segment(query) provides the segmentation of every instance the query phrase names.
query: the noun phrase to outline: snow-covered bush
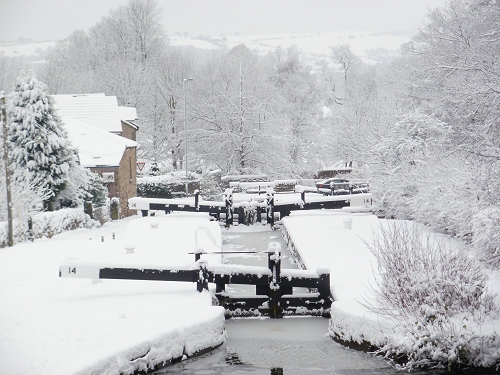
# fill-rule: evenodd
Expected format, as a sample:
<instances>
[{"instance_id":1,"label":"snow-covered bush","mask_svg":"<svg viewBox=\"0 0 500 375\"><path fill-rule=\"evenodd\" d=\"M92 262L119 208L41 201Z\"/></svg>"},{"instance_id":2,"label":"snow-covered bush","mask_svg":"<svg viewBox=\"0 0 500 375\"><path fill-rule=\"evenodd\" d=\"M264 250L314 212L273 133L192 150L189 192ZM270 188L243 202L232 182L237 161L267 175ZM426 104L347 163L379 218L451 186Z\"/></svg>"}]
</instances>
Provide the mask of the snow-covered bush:
<instances>
[{"instance_id":1,"label":"snow-covered bush","mask_svg":"<svg viewBox=\"0 0 500 375\"><path fill-rule=\"evenodd\" d=\"M155 177L143 177L137 179L137 196L141 197L154 198L171 198L172 189L171 183L167 182L162 182L161 179Z\"/></svg>"},{"instance_id":2,"label":"snow-covered bush","mask_svg":"<svg viewBox=\"0 0 500 375\"><path fill-rule=\"evenodd\" d=\"M472 221L473 229L473 247L483 256L485 260L489 262L495 267L500 267L500 207L492 206L481 211L474 216Z\"/></svg>"},{"instance_id":3,"label":"snow-covered bush","mask_svg":"<svg viewBox=\"0 0 500 375\"><path fill-rule=\"evenodd\" d=\"M206 199L213 200L217 200L221 196L223 191L222 187L221 176L221 170L212 171L203 174L200 183L200 189L202 196Z\"/></svg>"},{"instance_id":4,"label":"snow-covered bush","mask_svg":"<svg viewBox=\"0 0 500 375\"><path fill-rule=\"evenodd\" d=\"M428 367L453 368L457 366L490 366L500 359L500 352L491 358L492 348L500 342L498 334L479 336L477 329L487 320L498 316L499 311L492 296L486 289L488 278L483 272L481 266L469 253L465 248L456 249L445 243L432 238L415 225L407 223L390 223L387 229L381 228L381 234L374 236L373 244L367 244L377 259L378 265L376 283L373 287L377 305L368 305L370 309L391 319L401 332L401 336L390 336L386 344L378 351L389 357L399 359L405 368Z\"/></svg>"},{"instance_id":5,"label":"snow-covered bush","mask_svg":"<svg viewBox=\"0 0 500 375\"><path fill-rule=\"evenodd\" d=\"M92 221L89 216L84 213L82 207L75 208L67 208L56 211L39 213L31 216L31 230L28 220L21 221L13 220L14 234L14 242L17 243L38 238L46 237L48 238L66 231L87 227L95 224L96 222ZM7 247L8 239L8 229L6 220L0 223L0 247Z\"/></svg>"},{"instance_id":6,"label":"snow-covered bush","mask_svg":"<svg viewBox=\"0 0 500 375\"><path fill-rule=\"evenodd\" d=\"M52 212L47 212L36 215L32 217L33 227L33 234L35 238L46 237L50 238L55 235L74 229L86 227L90 219L83 211L82 207L78 207L76 208L67 208Z\"/></svg>"},{"instance_id":7,"label":"snow-covered bush","mask_svg":"<svg viewBox=\"0 0 500 375\"><path fill-rule=\"evenodd\" d=\"M143 177L137 179L137 194L139 197L162 198L171 198L173 192L185 192L186 174L180 171L178 172L174 172L164 175L159 176ZM197 174L192 172L188 172L188 180L191 192L199 188L200 176Z\"/></svg>"},{"instance_id":8,"label":"snow-covered bush","mask_svg":"<svg viewBox=\"0 0 500 375\"><path fill-rule=\"evenodd\" d=\"M91 172L90 170L86 170L89 176L88 187L85 189L86 193L86 200L92 202L94 207L101 207L106 206L107 201L108 191L107 187L104 185L104 181L102 177L96 173Z\"/></svg>"},{"instance_id":9,"label":"snow-covered bush","mask_svg":"<svg viewBox=\"0 0 500 375\"><path fill-rule=\"evenodd\" d=\"M121 214L121 210L120 201L118 197L114 197L110 199L110 211L111 219L113 220L117 220L119 219Z\"/></svg>"},{"instance_id":10,"label":"snow-covered bush","mask_svg":"<svg viewBox=\"0 0 500 375\"><path fill-rule=\"evenodd\" d=\"M428 225L437 231L469 241L472 233L472 217L480 208L481 199L477 196L482 194L478 176L473 164L467 161L467 158L455 154L449 157L430 160L424 165L419 165L419 177L415 182L418 192L409 203L413 213L413 218L418 222Z\"/></svg>"},{"instance_id":11,"label":"snow-covered bush","mask_svg":"<svg viewBox=\"0 0 500 375\"><path fill-rule=\"evenodd\" d=\"M85 202L94 199L93 197L96 192L95 189L98 189L101 196L94 198L100 200L100 205L104 204L108 193L107 188L102 183L102 179L97 174L93 173L88 169L83 167L77 163L73 163L68 173L69 178L63 189L57 196L57 200L54 205L54 209L58 210L58 209L71 207L72 208L84 205ZM97 187L100 182L101 187Z\"/></svg>"},{"instance_id":12,"label":"snow-covered bush","mask_svg":"<svg viewBox=\"0 0 500 375\"><path fill-rule=\"evenodd\" d=\"M85 212L91 216L94 219L98 221L102 224L111 220L110 215L110 201L108 197L108 189L104 184L103 179L100 175L89 170L84 169L85 183L80 186L82 197L85 207Z\"/></svg>"},{"instance_id":13,"label":"snow-covered bush","mask_svg":"<svg viewBox=\"0 0 500 375\"><path fill-rule=\"evenodd\" d=\"M108 198L105 205L103 206L93 208L93 219L98 221L101 225L112 220L111 217L111 200Z\"/></svg>"}]
</instances>

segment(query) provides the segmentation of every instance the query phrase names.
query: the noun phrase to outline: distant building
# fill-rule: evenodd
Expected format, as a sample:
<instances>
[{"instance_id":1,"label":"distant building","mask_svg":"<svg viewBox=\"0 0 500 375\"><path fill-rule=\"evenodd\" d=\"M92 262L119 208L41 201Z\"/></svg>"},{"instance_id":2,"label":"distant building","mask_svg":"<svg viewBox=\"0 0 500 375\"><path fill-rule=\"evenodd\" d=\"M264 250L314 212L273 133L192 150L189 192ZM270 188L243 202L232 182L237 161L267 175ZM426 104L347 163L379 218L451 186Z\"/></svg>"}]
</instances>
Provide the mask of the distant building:
<instances>
[{"instance_id":1,"label":"distant building","mask_svg":"<svg viewBox=\"0 0 500 375\"><path fill-rule=\"evenodd\" d=\"M137 118L135 108L125 107L119 107L116 97L102 94L83 94L79 95L53 95L54 106L65 127L72 145L77 149L81 165L102 176L108 188L108 194L109 198L118 197L120 201L121 216L125 217L135 214L135 210L128 211L128 199L137 195L136 172L136 144Z\"/></svg>"},{"instance_id":2,"label":"distant building","mask_svg":"<svg viewBox=\"0 0 500 375\"><path fill-rule=\"evenodd\" d=\"M335 165L323 169L317 172L317 174L313 177L316 179L322 179L333 178L339 176L344 176L350 174L356 166L355 162L349 161L351 162L340 162Z\"/></svg>"}]
</instances>

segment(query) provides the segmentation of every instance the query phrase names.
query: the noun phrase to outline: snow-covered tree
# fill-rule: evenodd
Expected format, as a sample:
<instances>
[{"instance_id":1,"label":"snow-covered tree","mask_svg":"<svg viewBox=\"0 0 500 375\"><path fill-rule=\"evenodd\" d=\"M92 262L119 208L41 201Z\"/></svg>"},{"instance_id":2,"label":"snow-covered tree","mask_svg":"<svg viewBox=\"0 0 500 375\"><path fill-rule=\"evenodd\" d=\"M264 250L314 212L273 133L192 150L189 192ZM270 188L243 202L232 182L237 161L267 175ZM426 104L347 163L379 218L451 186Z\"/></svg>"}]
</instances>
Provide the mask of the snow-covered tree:
<instances>
[{"instance_id":1,"label":"snow-covered tree","mask_svg":"<svg viewBox=\"0 0 500 375\"><path fill-rule=\"evenodd\" d=\"M291 171L293 176L302 176L315 173L310 168L318 169L316 156L320 152L319 143L319 128L317 119L319 114L320 93L316 76L311 73L311 67L302 62L296 46L286 50L278 48L269 56L272 64L271 79L281 99L276 107L284 123L285 127L289 132L289 156L291 164Z\"/></svg>"},{"instance_id":2,"label":"snow-covered tree","mask_svg":"<svg viewBox=\"0 0 500 375\"><path fill-rule=\"evenodd\" d=\"M47 58L47 63L40 71L52 94L65 94L99 92L117 96L120 105L139 107L149 101L149 93L154 80L151 72L163 50L166 40L166 36L161 24L161 9L154 0L131 0L126 4L113 9L96 24L87 31L76 30L69 38L57 43Z\"/></svg>"},{"instance_id":3,"label":"snow-covered tree","mask_svg":"<svg viewBox=\"0 0 500 375\"><path fill-rule=\"evenodd\" d=\"M400 71L390 66L375 66L366 64L350 50L349 46L343 45L332 49L331 62L335 64L334 68L324 64L317 72L323 92L323 103L326 115L322 121L324 134L322 137L325 144L323 156L329 161L329 166L333 162L343 160L347 162L355 161L358 166L372 165L378 161L373 159L374 151L378 144L386 139L388 131L397 120L396 115L401 109L405 91L398 84L401 80ZM365 173L370 170L365 168L362 178L372 178Z\"/></svg>"},{"instance_id":4,"label":"snow-covered tree","mask_svg":"<svg viewBox=\"0 0 500 375\"><path fill-rule=\"evenodd\" d=\"M496 1L472 0L451 0L444 6L429 13L427 22L407 50L408 64L411 74L411 95L420 105L428 107L445 121L453 125L457 142L472 154L486 158L500 159L500 155L498 119L500 115L500 62L498 58L500 54L500 37L498 27L500 23L500 4Z\"/></svg>"},{"instance_id":5,"label":"snow-covered tree","mask_svg":"<svg viewBox=\"0 0 500 375\"><path fill-rule=\"evenodd\" d=\"M52 193L47 187L44 180L39 177L37 178L26 169L17 169L11 170L11 179L10 183L11 191L12 216L14 220L14 230L16 231L20 224L24 223L30 215L42 211L44 206L44 201L51 198ZM7 201L4 199L0 199L0 221L7 221ZM2 198L6 196L5 172L3 168L0 171L0 195Z\"/></svg>"},{"instance_id":6,"label":"snow-covered tree","mask_svg":"<svg viewBox=\"0 0 500 375\"><path fill-rule=\"evenodd\" d=\"M195 145L206 166L222 169L226 173L269 173L273 175L289 169L290 164L287 148L289 143L288 132L279 116L275 106L277 101L276 91L267 78L267 72L260 63L259 58L246 47L241 45L232 49L229 54L212 60L206 64L193 84L197 89L198 95L195 102L195 107L190 110L196 122L196 130L191 138L191 148Z\"/></svg>"},{"instance_id":7,"label":"snow-covered tree","mask_svg":"<svg viewBox=\"0 0 500 375\"><path fill-rule=\"evenodd\" d=\"M500 35L498 31L500 20L500 4L495 1L471 0L453 0L430 12L419 34L403 50L403 57L399 63L400 69L405 67L409 105L420 109L447 123L452 131L447 139L447 148L440 154L434 154L435 159L419 165L421 180L429 181L428 187L420 189L418 193L408 191L413 197L410 201L415 218L430 225L434 228L470 240L483 255L490 254L494 263L495 249L500 245L494 236L487 242L483 233L493 233L498 230L498 224L493 214L498 206L500 186L497 172L500 161L500 133L498 124L500 96L500 64L497 57L500 52ZM404 179L398 179L402 188Z\"/></svg>"},{"instance_id":8,"label":"snow-covered tree","mask_svg":"<svg viewBox=\"0 0 500 375\"><path fill-rule=\"evenodd\" d=\"M8 137L11 156L12 169L27 169L33 176L34 180L44 182L52 193L52 197L44 201L48 208L55 202L59 193L64 189L68 182L69 174L75 163L75 157L71 148L64 128L53 107L51 98L47 94L45 84L37 80L31 72L27 74L21 74L17 81L15 91L10 94L9 99L8 112L9 122Z\"/></svg>"},{"instance_id":9,"label":"snow-covered tree","mask_svg":"<svg viewBox=\"0 0 500 375\"><path fill-rule=\"evenodd\" d=\"M429 173L429 169L435 168L439 164L439 160L444 158L444 153L450 143L451 130L449 126L432 116L417 111L413 111L402 116L400 120L387 133L385 139L381 140L373 149L375 156L373 165L379 177L372 183L379 202L389 215L403 219L415 219L417 215L414 203L420 191L420 187L424 190L432 190L436 183L433 179L434 175Z\"/></svg>"},{"instance_id":10,"label":"snow-covered tree","mask_svg":"<svg viewBox=\"0 0 500 375\"><path fill-rule=\"evenodd\" d=\"M192 76L193 64L193 59L175 48L165 48L157 60L153 74L155 78L149 93L150 99L140 109L139 115L141 119L141 130L138 134L138 139L141 144L141 155L159 165L164 165L170 170L177 170L183 168L184 150L184 145L183 86L183 80ZM191 87L187 87L188 98L194 97Z\"/></svg>"},{"instance_id":11,"label":"snow-covered tree","mask_svg":"<svg viewBox=\"0 0 500 375\"><path fill-rule=\"evenodd\" d=\"M16 79L22 69L27 69L28 63L24 61L22 57L11 57L5 56L5 52L0 52L0 91L7 93L13 90L15 85Z\"/></svg>"},{"instance_id":12,"label":"snow-covered tree","mask_svg":"<svg viewBox=\"0 0 500 375\"><path fill-rule=\"evenodd\" d=\"M95 77L94 72L97 68L97 61L93 60L96 55L93 50L90 39L85 31L81 30L76 30L67 38L59 41L55 44L54 48L50 50L44 64L39 67L37 77L47 85L50 94L66 94L95 92Z\"/></svg>"},{"instance_id":13,"label":"snow-covered tree","mask_svg":"<svg viewBox=\"0 0 500 375\"><path fill-rule=\"evenodd\" d=\"M350 45L346 44L341 45L337 46L331 48L332 52L331 56L334 63L339 65L344 77L344 90L343 97L345 98L349 97L349 91L350 93L348 82L350 79L352 72L358 65L362 65L362 62L360 58L351 51Z\"/></svg>"}]
</instances>

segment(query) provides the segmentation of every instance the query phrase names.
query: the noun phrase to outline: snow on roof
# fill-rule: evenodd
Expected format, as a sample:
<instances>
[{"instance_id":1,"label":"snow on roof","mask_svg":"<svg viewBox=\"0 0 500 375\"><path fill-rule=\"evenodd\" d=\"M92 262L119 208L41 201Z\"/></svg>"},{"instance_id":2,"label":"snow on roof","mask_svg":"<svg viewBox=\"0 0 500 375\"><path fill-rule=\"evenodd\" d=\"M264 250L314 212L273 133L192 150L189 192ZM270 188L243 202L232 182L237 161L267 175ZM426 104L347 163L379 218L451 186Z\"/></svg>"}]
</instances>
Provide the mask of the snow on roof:
<instances>
[{"instance_id":1,"label":"snow on roof","mask_svg":"<svg viewBox=\"0 0 500 375\"><path fill-rule=\"evenodd\" d=\"M94 93L96 94L53 95L54 107L60 117L70 117L75 119L92 125L108 132L118 133L122 133L121 121L121 117L116 96L107 96L103 93Z\"/></svg>"},{"instance_id":2,"label":"snow on roof","mask_svg":"<svg viewBox=\"0 0 500 375\"><path fill-rule=\"evenodd\" d=\"M125 107L121 106L119 107L118 107L120 115L120 119L123 121L134 121L138 119L137 114L136 108L132 107Z\"/></svg>"},{"instance_id":3,"label":"snow on roof","mask_svg":"<svg viewBox=\"0 0 500 375\"><path fill-rule=\"evenodd\" d=\"M66 116L60 116L72 144L78 151L81 165L85 167L110 166L119 166L123 153L127 147L136 147L137 143L128 139L98 128L94 126L86 124L85 122Z\"/></svg>"}]
</instances>

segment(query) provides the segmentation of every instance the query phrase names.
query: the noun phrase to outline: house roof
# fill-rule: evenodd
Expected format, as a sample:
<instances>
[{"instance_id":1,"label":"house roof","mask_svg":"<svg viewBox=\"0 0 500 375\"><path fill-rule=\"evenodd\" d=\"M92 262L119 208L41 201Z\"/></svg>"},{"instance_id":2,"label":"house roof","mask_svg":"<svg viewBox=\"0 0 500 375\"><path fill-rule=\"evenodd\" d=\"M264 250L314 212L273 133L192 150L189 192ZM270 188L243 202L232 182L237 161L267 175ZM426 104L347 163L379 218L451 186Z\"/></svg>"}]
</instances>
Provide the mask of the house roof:
<instances>
[{"instance_id":1,"label":"house roof","mask_svg":"<svg viewBox=\"0 0 500 375\"><path fill-rule=\"evenodd\" d=\"M120 106L119 108L118 106L120 117L121 121L134 121L138 120L136 108L132 107L128 107Z\"/></svg>"},{"instance_id":2,"label":"house roof","mask_svg":"<svg viewBox=\"0 0 500 375\"><path fill-rule=\"evenodd\" d=\"M69 117L92 125L108 132L117 133L122 133L121 121L121 117L116 96L107 96L103 93L96 93L93 94L52 95L54 107L61 118L65 118Z\"/></svg>"},{"instance_id":3,"label":"house roof","mask_svg":"<svg viewBox=\"0 0 500 375\"><path fill-rule=\"evenodd\" d=\"M136 142L101 129L74 118L60 115L62 121L72 144L78 151L81 165L88 168L101 166L114 167L118 167L124 152L127 147L137 147Z\"/></svg>"},{"instance_id":4,"label":"house roof","mask_svg":"<svg viewBox=\"0 0 500 375\"><path fill-rule=\"evenodd\" d=\"M120 117L122 124L126 124L136 130L140 129L139 128L137 124L137 119L138 121L136 108L132 107L119 107Z\"/></svg>"}]
</instances>

